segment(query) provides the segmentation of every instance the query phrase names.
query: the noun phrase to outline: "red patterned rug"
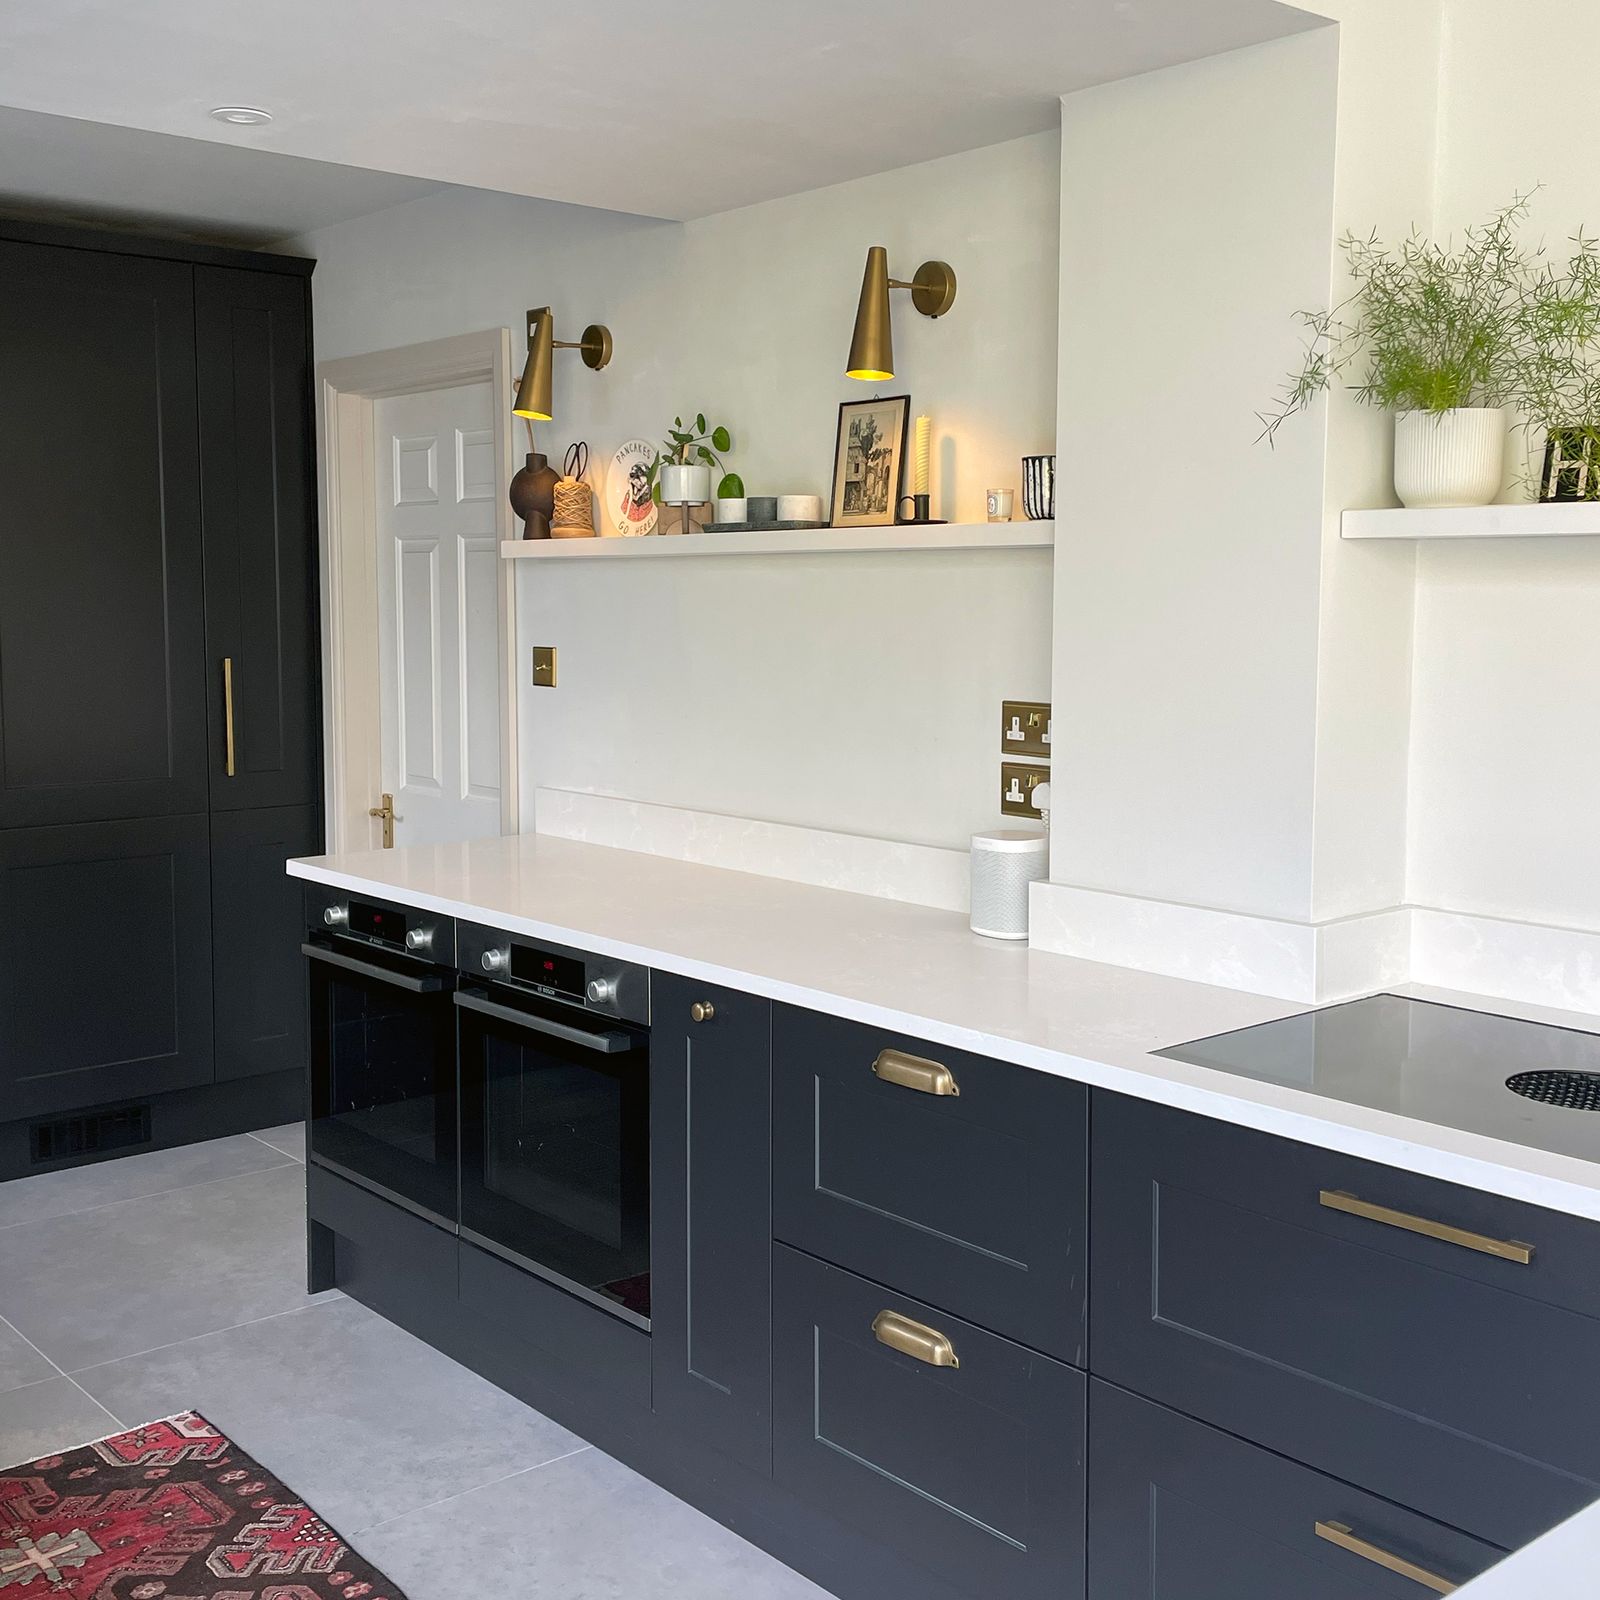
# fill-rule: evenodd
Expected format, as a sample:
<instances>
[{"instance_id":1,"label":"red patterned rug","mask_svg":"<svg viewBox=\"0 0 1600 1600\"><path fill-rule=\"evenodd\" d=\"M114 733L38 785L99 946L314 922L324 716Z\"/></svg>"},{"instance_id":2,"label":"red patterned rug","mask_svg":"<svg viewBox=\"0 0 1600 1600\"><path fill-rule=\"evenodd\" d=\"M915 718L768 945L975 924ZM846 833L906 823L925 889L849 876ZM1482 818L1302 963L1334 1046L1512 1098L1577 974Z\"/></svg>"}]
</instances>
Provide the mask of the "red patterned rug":
<instances>
[{"instance_id":1,"label":"red patterned rug","mask_svg":"<svg viewBox=\"0 0 1600 1600\"><path fill-rule=\"evenodd\" d=\"M120 1433L78 1449L0 1470L0 1600L249 1600L406 1600L399 1590L349 1548L307 1505L205 1420L192 1412Z\"/></svg>"}]
</instances>

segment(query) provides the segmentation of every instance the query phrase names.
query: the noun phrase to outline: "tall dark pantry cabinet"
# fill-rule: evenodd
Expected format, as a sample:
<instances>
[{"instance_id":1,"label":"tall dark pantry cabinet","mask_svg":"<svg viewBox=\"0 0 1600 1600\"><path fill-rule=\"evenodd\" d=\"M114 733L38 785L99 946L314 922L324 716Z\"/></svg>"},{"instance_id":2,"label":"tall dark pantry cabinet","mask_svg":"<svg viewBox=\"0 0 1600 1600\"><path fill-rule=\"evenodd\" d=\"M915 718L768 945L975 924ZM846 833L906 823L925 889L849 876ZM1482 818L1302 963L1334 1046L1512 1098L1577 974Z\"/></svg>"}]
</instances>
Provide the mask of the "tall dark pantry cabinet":
<instances>
[{"instance_id":1,"label":"tall dark pantry cabinet","mask_svg":"<svg viewBox=\"0 0 1600 1600\"><path fill-rule=\"evenodd\" d=\"M309 260L0 221L0 1179L299 1117L305 1056L304 1000L297 953L298 901L283 873L284 858L320 849L322 834L316 542L312 448Z\"/></svg>"}]
</instances>

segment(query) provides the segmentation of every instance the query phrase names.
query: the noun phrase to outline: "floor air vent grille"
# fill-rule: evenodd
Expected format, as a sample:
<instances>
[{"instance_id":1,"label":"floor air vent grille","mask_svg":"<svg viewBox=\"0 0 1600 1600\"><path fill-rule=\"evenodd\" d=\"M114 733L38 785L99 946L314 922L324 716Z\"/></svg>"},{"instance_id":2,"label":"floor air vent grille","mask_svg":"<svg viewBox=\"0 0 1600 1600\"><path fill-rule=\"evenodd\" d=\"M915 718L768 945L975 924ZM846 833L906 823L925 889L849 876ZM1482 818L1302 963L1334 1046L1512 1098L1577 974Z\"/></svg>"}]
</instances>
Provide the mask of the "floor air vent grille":
<instances>
[{"instance_id":1,"label":"floor air vent grille","mask_svg":"<svg viewBox=\"0 0 1600 1600\"><path fill-rule=\"evenodd\" d=\"M146 1104L85 1114L34 1124L31 1129L31 1159L34 1164L56 1161L75 1156L94 1154L149 1142L152 1136L150 1106Z\"/></svg>"}]
</instances>

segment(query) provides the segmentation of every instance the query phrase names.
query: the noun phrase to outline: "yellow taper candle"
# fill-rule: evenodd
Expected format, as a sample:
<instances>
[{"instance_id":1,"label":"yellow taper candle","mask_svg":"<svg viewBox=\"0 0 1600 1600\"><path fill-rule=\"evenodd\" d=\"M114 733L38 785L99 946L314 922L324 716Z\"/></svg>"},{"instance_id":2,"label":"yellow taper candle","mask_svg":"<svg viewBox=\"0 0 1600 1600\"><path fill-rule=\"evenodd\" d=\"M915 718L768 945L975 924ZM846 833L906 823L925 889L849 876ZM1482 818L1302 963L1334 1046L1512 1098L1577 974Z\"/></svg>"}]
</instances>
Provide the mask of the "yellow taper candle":
<instances>
[{"instance_id":1,"label":"yellow taper candle","mask_svg":"<svg viewBox=\"0 0 1600 1600\"><path fill-rule=\"evenodd\" d=\"M914 494L925 495L930 491L931 416L922 413L916 419L914 457Z\"/></svg>"}]
</instances>

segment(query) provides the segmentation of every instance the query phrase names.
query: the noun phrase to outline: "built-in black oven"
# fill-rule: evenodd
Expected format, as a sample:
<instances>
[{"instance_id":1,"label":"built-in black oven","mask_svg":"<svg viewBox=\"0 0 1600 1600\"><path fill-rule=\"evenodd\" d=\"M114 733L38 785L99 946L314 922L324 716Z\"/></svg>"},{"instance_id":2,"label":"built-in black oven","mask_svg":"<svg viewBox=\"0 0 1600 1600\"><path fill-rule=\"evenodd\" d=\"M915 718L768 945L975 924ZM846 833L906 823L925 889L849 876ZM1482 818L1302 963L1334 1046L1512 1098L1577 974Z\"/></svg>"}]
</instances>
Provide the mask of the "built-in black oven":
<instances>
[{"instance_id":1,"label":"built-in black oven","mask_svg":"<svg viewBox=\"0 0 1600 1600\"><path fill-rule=\"evenodd\" d=\"M307 1153L310 1159L452 1231L458 1224L457 1082L455 1025L456 931L453 919L314 885L306 895L308 930L302 948L308 965L310 1031Z\"/></svg>"},{"instance_id":2,"label":"built-in black oven","mask_svg":"<svg viewBox=\"0 0 1600 1600\"><path fill-rule=\"evenodd\" d=\"M460 984L453 997L459 1023L461 1138L461 1236L646 1329L650 1314L649 1127L649 973L645 968L462 922L458 931Z\"/></svg>"}]
</instances>

